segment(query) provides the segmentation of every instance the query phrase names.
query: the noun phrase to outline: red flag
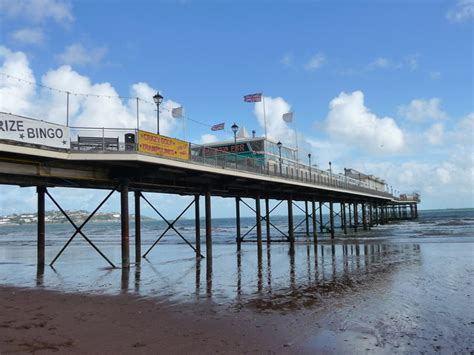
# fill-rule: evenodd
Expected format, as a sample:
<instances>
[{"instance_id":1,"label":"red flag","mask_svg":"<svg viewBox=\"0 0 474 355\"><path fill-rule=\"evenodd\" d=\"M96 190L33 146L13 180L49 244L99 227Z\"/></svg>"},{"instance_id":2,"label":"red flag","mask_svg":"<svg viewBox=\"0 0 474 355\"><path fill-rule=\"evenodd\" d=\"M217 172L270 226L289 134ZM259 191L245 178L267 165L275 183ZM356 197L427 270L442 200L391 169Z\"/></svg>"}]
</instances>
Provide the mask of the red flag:
<instances>
[{"instance_id":1,"label":"red flag","mask_svg":"<svg viewBox=\"0 0 474 355\"><path fill-rule=\"evenodd\" d=\"M224 130L225 126L225 123L221 123L214 125L211 127L211 131L213 131Z\"/></svg>"},{"instance_id":2,"label":"red flag","mask_svg":"<svg viewBox=\"0 0 474 355\"><path fill-rule=\"evenodd\" d=\"M260 102L262 98L262 94L261 93L257 93L255 94L245 95L244 97L244 101L247 102Z\"/></svg>"}]
</instances>

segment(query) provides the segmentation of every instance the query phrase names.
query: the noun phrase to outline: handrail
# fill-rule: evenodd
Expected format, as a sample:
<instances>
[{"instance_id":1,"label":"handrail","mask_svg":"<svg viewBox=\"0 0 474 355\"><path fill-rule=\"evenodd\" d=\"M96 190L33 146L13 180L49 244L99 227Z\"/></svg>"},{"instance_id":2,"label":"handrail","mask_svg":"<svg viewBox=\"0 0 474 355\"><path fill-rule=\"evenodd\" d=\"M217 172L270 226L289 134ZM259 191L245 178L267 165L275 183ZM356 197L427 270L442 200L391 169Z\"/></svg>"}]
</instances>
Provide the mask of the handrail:
<instances>
[{"instance_id":1,"label":"handrail","mask_svg":"<svg viewBox=\"0 0 474 355\"><path fill-rule=\"evenodd\" d=\"M323 186L340 188L348 190L373 194L391 199L395 197L388 192L371 188L368 184L359 180L340 174L326 171L313 167L286 159L282 159L282 164L278 161L266 161L265 158L259 158L250 152L251 157L245 157L237 153L229 152L203 145L187 142L189 145L189 162L194 164L218 167L232 170L248 172L259 175L272 176L284 178L289 180L305 182L317 186ZM80 131L87 131L89 135L91 131L97 131L96 137L105 139L111 133L115 134L115 139L118 131L122 133L133 133L138 138L138 130L134 129L118 128L70 127L71 144L70 149L70 153L98 153L137 152L148 155L148 153L139 152L138 146L137 142L133 143L129 143L125 142L125 135L121 136L118 149L107 149L107 145L99 145L91 149L81 145L73 139L78 136ZM167 157L159 155L163 158L174 160L175 158Z\"/></svg>"}]
</instances>

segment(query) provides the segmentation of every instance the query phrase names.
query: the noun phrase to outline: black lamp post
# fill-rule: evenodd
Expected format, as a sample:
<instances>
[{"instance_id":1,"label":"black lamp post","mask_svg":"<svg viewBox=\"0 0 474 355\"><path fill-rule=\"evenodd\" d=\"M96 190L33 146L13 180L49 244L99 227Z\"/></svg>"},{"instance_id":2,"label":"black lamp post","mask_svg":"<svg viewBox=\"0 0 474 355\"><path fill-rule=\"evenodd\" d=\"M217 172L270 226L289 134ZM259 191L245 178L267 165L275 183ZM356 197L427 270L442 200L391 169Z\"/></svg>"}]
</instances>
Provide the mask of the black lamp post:
<instances>
[{"instance_id":1,"label":"black lamp post","mask_svg":"<svg viewBox=\"0 0 474 355\"><path fill-rule=\"evenodd\" d=\"M329 161L329 166L330 178L330 182L332 185L332 163L333 162Z\"/></svg>"},{"instance_id":2,"label":"black lamp post","mask_svg":"<svg viewBox=\"0 0 474 355\"><path fill-rule=\"evenodd\" d=\"M277 144L279 151L279 163L280 171L280 175L282 175L282 154L281 152L282 144L279 140Z\"/></svg>"},{"instance_id":3,"label":"black lamp post","mask_svg":"<svg viewBox=\"0 0 474 355\"><path fill-rule=\"evenodd\" d=\"M163 96L158 92L153 97L153 99L155 103L157 106L157 134L160 134L159 123L159 107L163 100Z\"/></svg>"},{"instance_id":4,"label":"black lamp post","mask_svg":"<svg viewBox=\"0 0 474 355\"><path fill-rule=\"evenodd\" d=\"M239 127L234 121L234 123L231 127L232 130L234 134L234 147L235 163L236 169L237 167L237 150L236 135Z\"/></svg>"},{"instance_id":5,"label":"black lamp post","mask_svg":"<svg viewBox=\"0 0 474 355\"><path fill-rule=\"evenodd\" d=\"M311 153L308 153L309 167L310 182L312 180L311 169Z\"/></svg>"}]
</instances>

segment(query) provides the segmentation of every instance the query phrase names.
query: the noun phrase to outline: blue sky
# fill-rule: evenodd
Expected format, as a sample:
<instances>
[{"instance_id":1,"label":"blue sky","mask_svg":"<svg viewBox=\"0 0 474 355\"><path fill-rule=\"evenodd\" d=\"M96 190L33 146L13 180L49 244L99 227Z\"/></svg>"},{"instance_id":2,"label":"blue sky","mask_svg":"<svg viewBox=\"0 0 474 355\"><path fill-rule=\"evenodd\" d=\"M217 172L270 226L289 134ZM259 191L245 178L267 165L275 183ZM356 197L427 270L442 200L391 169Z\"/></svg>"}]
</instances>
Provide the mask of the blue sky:
<instances>
[{"instance_id":1,"label":"blue sky","mask_svg":"<svg viewBox=\"0 0 474 355\"><path fill-rule=\"evenodd\" d=\"M225 121L228 127L234 122L263 134L261 106L243 103L242 95L262 91L267 98L270 136L292 145L296 134L301 144L302 160L310 150L323 169L331 159L335 168L354 167L387 179L400 191L421 191L424 208L473 207L473 136L474 118L473 66L474 0L412 1L104 1L15 0L0 0L0 72L73 92L129 96L151 100L152 93L159 89L168 101L165 107L184 106L188 117L210 125ZM54 96L37 87L15 83L2 77L0 81L0 109L63 123L61 106L65 103L60 94ZM113 105L103 99L84 101L78 99L72 117L73 124L134 125L133 106L126 101ZM20 203L11 203L18 194L15 187L1 187L0 214L28 208ZM195 142L226 138L224 133L214 138L207 127L187 121L187 138ZM183 137L182 122L177 122L164 113L163 128L168 135ZM142 114L144 127L154 131L153 107L144 107ZM295 112L296 122L288 126L281 121L281 113L290 109ZM88 208L94 203L84 198L83 204ZM224 209L223 215L233 215Z\"/></svg>"}]
</instances>

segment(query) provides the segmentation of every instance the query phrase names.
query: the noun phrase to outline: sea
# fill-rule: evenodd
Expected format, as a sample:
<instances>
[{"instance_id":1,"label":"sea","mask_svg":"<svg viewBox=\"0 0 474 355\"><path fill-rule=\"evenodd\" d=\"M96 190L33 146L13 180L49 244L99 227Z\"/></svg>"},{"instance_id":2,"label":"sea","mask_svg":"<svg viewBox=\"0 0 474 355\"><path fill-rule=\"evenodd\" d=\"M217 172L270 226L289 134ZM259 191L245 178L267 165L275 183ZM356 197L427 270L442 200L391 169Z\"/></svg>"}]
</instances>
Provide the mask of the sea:
<instances>
[{"instance_id":1,"label":"sea","mask_svg":"<svg viewBox=\"0 0 474 355\"><path fill-rule=\"evenodd\" d=\"M0 285L27 288L40 288L63 292L117 295L126 293L148 298L165 299L172 302L210 302L236 308L243 307L258 312L327 312L328 329L313 336L311 348L316 350L322 336L326 345L338 340L337 334L341 326L346 330L392 344L390 349L409 349L413 345L419 351L451 350L458 353L473 351L472 335L474 331L474 209L419 211L419 218L376 226L366 231L360 228L345 235L338 224L335 237L332 241L327 234L319 234L317 244L306 233L304 216L295 216L298 240L292 248L279 231L287 231L286 216L272 216L271 244L265 243L266 231L263 222L263 251L258 254L255 239L255 218L241 218L242 234L249 232L239 252L235 240L235 218L213 219L213 259L198 258L184 239L195 245L194 220L181 220L175 226L181 236L170 230L139 264L135 264L133 224L131 224L130 250L131 268L120 269L121 252L120 223L89 223L82 232L118 268L114 268L78 233L53 266L48 266L75 231L71 224L52 224L46 226L46 257L48 265L43 268L36 266L36 225L0 226ZM144 221L142 225L142 255L150 248L167 226L163 221ZM201 229L202 251L205 255L205 232ZM439 340L443 348L436 348Z\"/></svg>"}]
</instances>

